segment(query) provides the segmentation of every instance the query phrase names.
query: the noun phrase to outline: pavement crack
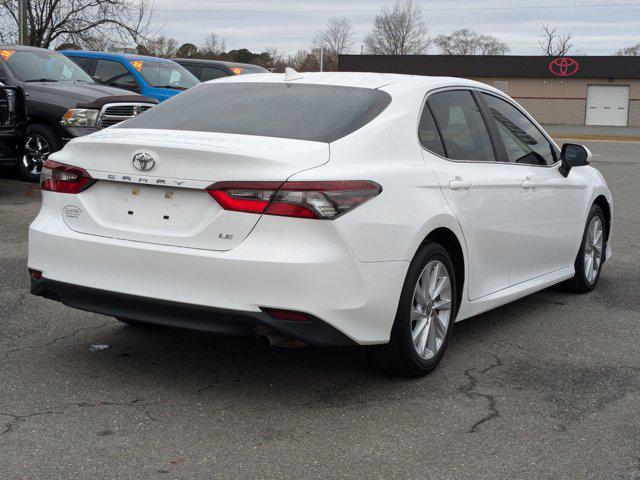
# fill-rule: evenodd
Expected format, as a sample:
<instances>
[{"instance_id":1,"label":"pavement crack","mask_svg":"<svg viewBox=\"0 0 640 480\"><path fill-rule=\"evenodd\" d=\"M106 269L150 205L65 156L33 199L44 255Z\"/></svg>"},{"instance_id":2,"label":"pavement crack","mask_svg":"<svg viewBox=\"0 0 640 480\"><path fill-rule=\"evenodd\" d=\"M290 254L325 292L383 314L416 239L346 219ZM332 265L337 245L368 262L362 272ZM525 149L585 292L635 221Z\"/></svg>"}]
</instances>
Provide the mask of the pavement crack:
<instances>
[{"instance_id":1,"label":"pavement crack","mask_svg":"<svg viewBox=\"0 0 640 480\"><path fill-rule=\"evenodd\" d=\"M14 424L36 416L41 416L53 414L58 414L65 413L62 411L49 410L45 411L39 412L34 412L26 414L17 414L4 412L0 412L0 416L10 417L12 421L5 423L5 428L0 434L5 434L13 432L13 428Z\"/></svg>"},{"instance_id":2,"label":"pavement crack","mask_svg":"<svg viewBox=\"0 0 640 480\"><path fill-rule=\"evenodd\" d=\"M202 363L193 369L194 372L202 371L206 372L212 376L213 382L196 390L195 393L199 394L205 391L213 388L221 382L220 376L218 372L207 363ZM212 363L217 363L231 356L225 353L212 361Z\"/></svg>"},{"instance_id":3,"label":"pavement crack","mask_svg":"<svg viewBox=\"0 0 640 480\"><path fill-rule=\"evenodd\" d=\"M113 406L130 407L135 409L144 413L147 418L154 421L159 421L159 419L151 415L147 408L148 407L156 404L160 402L153 402L141 403L144 399L140 397L137 397L129 402L103 401L94 403L86 402L79 402L62 404L62 407L66 407L89 408L105 406Z\"/></svg>"},{"instance_id":4,"label":"pavement crack","mask_svg":"<svg viewBox=\"0 0 640 480\"><path fill-rule=\"evenodd\" d=\"M108 321L98 326L93 326L81 327L68 334L56 337L49 341L43 344L26 346L13 349L6 352L2 358L3 361L8 358L11 354L22 351L29 350L45 348L63 340L74 337L81 332L87 330L93 330L97 329L104 328L110 325L114 325L120 323L117 321Z\"/></svg>"},{"instance_id":5,"label":"pavement crack","mask_svg":"<svg viewBox=\"0 0 640 480\"><path fill-rule=\"evenodd\" d=\"M468 381L465 385L458 387L458 391L468 398L472 400L479 398L487 401L487 405L488 413L472 425L468 431L468 433L474 433L478 430L480 426L496 418L500 417L500 413L495 396L477 391L478 381L474 374L475 368L464 370L464 375L466 376ZM477 372L477 374L484 374L495 368L499 367L503 365L502 360L494 354L495 362L483 369Z\"/></svg>"},{"instance_id":6,"label":"pavement crack","mask_svg":"<svg viewBox=\"0 0 640 480\"><path fill-rule=\"evenodd\" d=\"M0 434L6 434L14 431L14 424L22 422L33 417L55 414L63 414L72 408L92 408L106 406L117 406L133 408L142 413L149 419L153 421L160 421L149 413L148 407L156 404L160 402L151 402L141 403L145 399L137 397L130 402L102 401L94 403L88 402L82 402L66 403L55 406L50 409L44 411L40 411L24 414L20 414L5 412L0 412L0 416L10 417L11 421L6 423L4 429Z\"/></svg>"}]
</instances>

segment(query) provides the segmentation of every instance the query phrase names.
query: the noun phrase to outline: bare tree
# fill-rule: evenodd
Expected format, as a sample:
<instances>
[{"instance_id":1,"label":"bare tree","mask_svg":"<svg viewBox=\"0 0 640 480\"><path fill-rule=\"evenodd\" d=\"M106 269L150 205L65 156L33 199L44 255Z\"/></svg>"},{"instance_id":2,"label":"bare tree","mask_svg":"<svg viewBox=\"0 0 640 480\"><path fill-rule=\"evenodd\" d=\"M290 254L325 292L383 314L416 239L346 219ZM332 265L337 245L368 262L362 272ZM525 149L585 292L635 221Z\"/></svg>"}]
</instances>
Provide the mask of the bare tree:
<instances>
[{"instance_id":1,"label":"bare tree","mask_svg":"<svg viewBox=\"0 0 640 480\"><path fill-rule=\"evenodd\" d=\"M225 52L226 46L226 42L221 36L216 33L212 32L207 35L204 40L200 50L200 53L205 56L216 56L220 55Z\"/></svg>"},{"instance_id":2,"label":"bare tree","mask_svg":"<svg viewBox=\"0 0 640 480\"><path fill-rule=\"evenodd\" d=\"M306 50L298 50L295 54L287 57L286 61L286 65L300 72L304 72L319 71L319 62L317 57L312 53Z\"/></svg>"},{"instance_id":3,"label":"bare tree","mask_svg":"<svg viewBox=\"0 0 640 480\"><path fill-rule=\"evenodd\" d=\"M427 37L428 30L422 19L422 7L411 0L396 0L391 10L385 7L381 12L375 16L373 29L365 38L364 42L367 52L374 54L420 54L426 52L430 43Z\"/></svg>"},{"instance_id":4,"label":"bare tree","mask_svg":"<svg viewBox=\"0 0 640 480\"><path fill-rule=\"evenodd\" d=\"M13 43L17 41L18 35L18 26L11 16L7 13L6 8L0 0L0 43Z\"/></svg>"},{"instance_id":5,"label":"bare tree","mask_svg":"<svg viewBox=\"0 0 640 480\"><path fill-rule=\"evenodd\" d=\"M325 29L316 33L312 43L312 48L318 50L323 48L324 62L324 70L337 70L339 55L351 51L354 44L354 35L351 23L347 18L343 18L331 17L328 21Z\"/></svg>"},{"instance_id":6,"label":"bare tree","mask_svg":"<svg viewBox=\"0 0 640 480\"><path fill-rule=\"evenodd\" d=\"M47 48L60 43L74 43L78 45L87 45L91 42L106 41L113 43L138 44L150 34L150 24L153 8L152 0L27 0L28 45ZM15 41L18 22L18 0L0 0L0 34L3 41Z\"/></svg>"},{"instance_id":7,"label":"bare tree","mask_svg":"<svg viewBox=\"0 0 640 480\"><path fill-rule=\"evenodd\" d=\"M543 31L538 43L540 52L544 55L551 56L562 56L568 54L573 47L573 38L571 33L558 33L557 27L542 23L542 28Z\"/></svg>"},{"instance_id":8,"label":"bare tree","mask_svg":"<svg viewBox=\"0 0 640 480\"><path fill-rule=\"evenodd\" d=\"M620 56L640 56L640 43L636 44L636 45L623 48L620 49L615 52L615 55Z\"/></svg>"},{"instance_id":9,"label":"bare tree","mask_svg":"<svg viewBox=\"0 0 640 480\"><path fill-rule=\"evenodd\" d=\"M167 37L163 35L157 37L145 42L143 46L148 55L164 58L169 58L175 56L178 46L178 42L176 39Z\"/></svg>"},{"instance_id":10,"label":"bare tree","mask_svg":"<svg viewBox=\"0 0 640 480\"><path fill-rule=\"evenodd\" d=\"M279 47L273 46L267 46L264 53L268 56L270 60L266 68L272 69L272 71L277 72L283 72L286 66L286 61L284 53L281 51Z\"/></svg>"},{"instance_id":11,"label":"bare tree","mask_svg":"<svg viewBox=\"0 0 640 480\"><path fill-rule=\"evenodd\" d=\"M273 61L273 63L277 63L282 61L284 57L284 54L279 47L273 46L267 46L264 51L265 51Z\"/></svg>"},{"instance_id":12,"label":"bare tree","mask_svg":"<svg viewBox=\"0 0 640 480\"><path fill-rule=\"evenodd\" d=\"M442 54L447 55L504 55L510 51L509 47L503 42L494 36L488 35L482 35L474 31L467 29L460 29L449 35L440 35L435 38L434 42Z\"/></svg>"}]
</instances>

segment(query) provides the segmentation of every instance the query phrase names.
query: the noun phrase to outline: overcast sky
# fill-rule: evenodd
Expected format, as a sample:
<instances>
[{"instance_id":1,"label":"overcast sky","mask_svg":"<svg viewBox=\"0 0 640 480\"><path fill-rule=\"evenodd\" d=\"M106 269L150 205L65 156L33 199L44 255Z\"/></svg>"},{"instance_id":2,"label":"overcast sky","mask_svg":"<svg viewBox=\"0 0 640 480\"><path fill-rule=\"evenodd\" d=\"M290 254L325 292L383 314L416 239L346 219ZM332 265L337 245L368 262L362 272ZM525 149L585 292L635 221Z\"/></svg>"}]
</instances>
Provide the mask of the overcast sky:
<instances>
[{"instance_id":1,"label":"overcast sky","mask_svg":"<svg viewBox=\"0 0 640 480\"><path fill-rule=\"evenodd\" d=\"M468 28L499 37L510 46L512 54L535 54L541 22L557 25L560 30L574 33L576 54L607 55L622 47L640 43L640 0L493 0L416 0L423 8L424 20L432 35L447 33L460 28ZM370 29L375 14L381 7L392 4L392 0L242 0L229 1L209 0L155 0L154 22L165 35L176 38L180 43L189 42L199 45L207 32L218 32L226 41L227 49L247 48L257 52L268 46L277 46L287 53L293 53L299 49L307 48L315 32L323 27L330 16L348 17L354 26L356 43L353 53L359 53L363 37Z\"/></svg>"}]
</instances>

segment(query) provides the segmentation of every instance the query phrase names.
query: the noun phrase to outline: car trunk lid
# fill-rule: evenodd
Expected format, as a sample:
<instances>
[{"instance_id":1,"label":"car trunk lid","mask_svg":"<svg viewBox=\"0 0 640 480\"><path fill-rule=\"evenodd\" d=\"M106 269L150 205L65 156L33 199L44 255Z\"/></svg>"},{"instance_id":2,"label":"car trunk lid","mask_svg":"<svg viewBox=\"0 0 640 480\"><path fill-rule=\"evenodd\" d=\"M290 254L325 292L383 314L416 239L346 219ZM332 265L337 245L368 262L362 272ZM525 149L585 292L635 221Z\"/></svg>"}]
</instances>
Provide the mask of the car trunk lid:
<instances>
[{"instance_id":1,"label":"car trunk lid","mask_svg":"<svg viewBox=\"0 0 640 480\"><path fill-rule=\"evenodd\" d=\"M158 244L212 250L229 250L241 243L249 234L261 215L224 210L206 191L207 186L221 181L260 180L282 182L295 173L324 164L329 159L329 146L325 143L255 136L179 131L108 129L93 135L73 141L63 150L52 155L53 160L85 169L98 182L78 195L59 194L58 201L61 214L69 228L81 233Z\"/></svg>"}]
</instances>

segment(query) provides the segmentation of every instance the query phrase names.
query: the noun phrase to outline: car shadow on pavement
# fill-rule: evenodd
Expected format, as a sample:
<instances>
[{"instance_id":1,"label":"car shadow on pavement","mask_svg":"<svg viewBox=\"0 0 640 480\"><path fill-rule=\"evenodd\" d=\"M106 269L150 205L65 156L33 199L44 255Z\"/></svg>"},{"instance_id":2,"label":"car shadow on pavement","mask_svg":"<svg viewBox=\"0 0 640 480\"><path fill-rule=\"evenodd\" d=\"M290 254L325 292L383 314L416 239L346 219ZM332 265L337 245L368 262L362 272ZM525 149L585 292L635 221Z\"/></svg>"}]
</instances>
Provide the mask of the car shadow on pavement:
<instances>
[{"instance_id":1,"label":"car shadow on pavement","mask_svg":"<svg viewBox=\"0 0 640 480\"><path fill-rule=\"evenodd\" d=\"M159 327L129 327L105 316L103 327L90 331L91 344L109 345L108 349L90 352L87 342L62 343L57 346L56 363L69 376L85 371L118 389L124 379L133 379L142 390L160 388L200 395L212 392L245 395L279 389L278 395L295 390L299 392L316 392L320 402L335 402L340 395L347 395L342 400L347 404L364 396L376 397L375 391L382 384L392 386L397 384L399 392L416 381L383 374L369 363L365 348L351 347L317 348L311 347L292 349L264 346L257 338L220 336L205 333ZM540 309L541 299L527 298L467 321L456 324L449 349L439 368L429 376L416 382L428 382L430 396L450 395L452 377L464 381L463 371L493 361L492 348L482 346L493 344L502 330L512 330L528 320L534 312ZM555 294L542 292L543 306L546 297L553 298Z\"/></svg>"}]
</instances>

